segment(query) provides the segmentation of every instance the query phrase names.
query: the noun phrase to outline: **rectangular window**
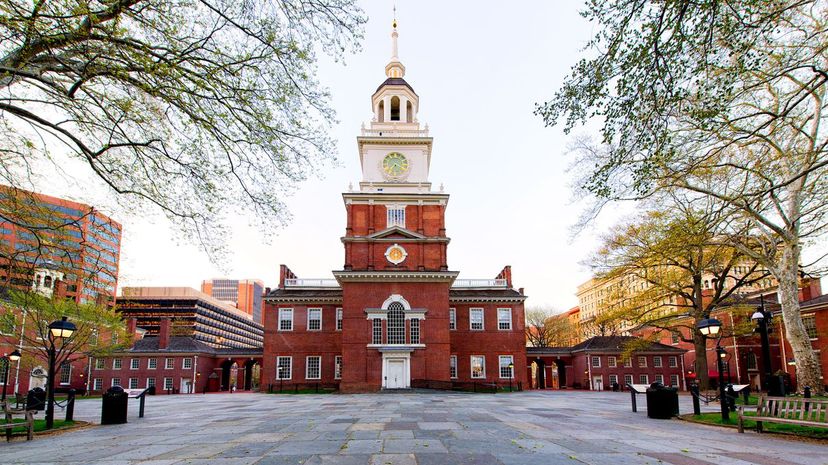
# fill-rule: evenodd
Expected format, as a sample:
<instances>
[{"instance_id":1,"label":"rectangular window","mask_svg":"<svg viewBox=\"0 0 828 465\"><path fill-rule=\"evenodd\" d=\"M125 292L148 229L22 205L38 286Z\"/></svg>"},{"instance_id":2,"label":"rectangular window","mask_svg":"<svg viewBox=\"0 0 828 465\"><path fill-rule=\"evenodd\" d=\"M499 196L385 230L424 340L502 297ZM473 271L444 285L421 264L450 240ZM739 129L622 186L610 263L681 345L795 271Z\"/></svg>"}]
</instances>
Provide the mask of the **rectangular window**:
<instances>
[{"instance_id":1,"label":"rectangular window","mask_svg":"<svg viewBox=\"0 0 828 465\"><path fill-rule=\"evenodd\" d=\"M322 327L322 308L309 308L307 311L307 331L320 331Z\"/></svg>"},{"instance_id":2,"label":"rectangular window","mask_svg":"<svg viewBox=\"0 0 828 465\"><path fill-rule=\"evenodd\" d=\"M662 366L662 357L660 356L654 356L653 359L653 366L656 368L661 368Z\"/></svg>"},{"instance_id":3,"label":"rectangular window","mask_svg":"<svg viewBox=\"0 0 828 465\"><path fill-rule=\"evenodd\" d=\"M450 378L455 379L457 378L457 356L455 355L451 355L450 358Z\"/></svg>"},{"instance_id":4,"label":"rectangular window","mask_svg":"<svg viewBox=\"0 0 828 465\"><path fill-rule=\"evenodd\" d=\"M674 345L675 345L679 344L680 340L680 333L676 332L672 332L671 335L671 344Z\"/></svg>"},{"instance_id":5,"label":"rectangular window","mask_svg":"<svg viewBox=\"0 0 828 465\"><path fill-rule=\"evenodd\" d=\"M341 331L343 327L343 309L341 308L337 308L336 311L336 329L337 331Z\"/></svg>"},{"instance_id":6,"label":"rectangular window","mask_svg":"<svg viewBox=\"0 0 828 465\"><path fill-rule=\"evenodd\" d=\"M283 308L279 310L279 318L278 316L279 324L279 331L293 331L293 308Z\"/></svg>"},{"instance_id":7,"label":"rectangular window","mask_svg":"<svg viewBox=\"0 0 828 465\"><path fill-rule=\"evenodd\" d=\"M485 379L486 375L485 370L485 356L474 356L474 355L470 357L471 365L471 377L474 379Z\"/></svg>"},{"instance_id":8,"label":"rectangular window","mask_svg":"<svg viewBox=\"0 0 828 465\"><path fill-rule=\"evenodd\" d=\"M617 367L617 360L615 356L608 356L608 367L614 368Z\"/></svg>"},{"instance_id":9,"label":"rectangular window","mask_svg":"<svg viewBox=\"0 0 828 465\"><path fill-rule=\"evenodd\" d=\"M136 358L132 358L130 361L130 369L133 370L138 370L140 366L140 360Z\"/></svg>"},{"instance_id":10,"label":"rectangular window","mask_svg":"<svg viewBox=\"0 0 828 465\"><path fill-rule=\"evenodd\" d=\"M481 308L472 308L469 310L470 318L470 330L484 330L484 310Z\"/></svg>"},{"instance_id":11,"label":"rectangular window","mask_svg":"<svg viewBox=\"0 0 828 465\"><path fill-rule=\"evenodd\" d=\"M510 308L497 308L498 324L498 330L512 330L512 317Z\"/></svg>"},{"instance_id":12,"label":"rectangular window","mask_svg":"<svg viewBox=\"0 0 828 465\"><path fill-rule=\"evenodd\" d=\"M306 379L321 379L321 356L307 356L306 359Z\"/></svg>"},{"instance_id":13,"label":"rectangular window","mask_svg":"<svg viewBox=\"0 0 828 465\"><path fill-rule=\"evenodd\" d=\"M105 359L99 358L95 360L95 370L104 370L105 368Z\"/></svg>"},{"instance_id":14,"label":"rectangular window","mask_svg":"<svg viewBox=\"0 0 828 465\"><path fill-rule=\"evenodd\" d=\"M677 358L676 356L669 356L668 359L668 367L672 368L676 368L678 367Z\"/></svg>"},{"instance_id":15,"label":"rectangular window","mask_svg":"<svg viewBox=\"0 0 828 465\"><path fill-rule=\"evenodd\" d=\"M164 381L164 390L168 390L168 391L173 389L173 378L171 377L165 377L163 381Z\"/></svg>"},{"instance_id":16,"label":"rectangular window","mask_svg":"<svg viewBox=\"0 0 828 465\"><path fill-rule=\"evenodd\" d=\"M592 356L591 359L591 363L592 367L600 368L601 366L600 356Z\"/></svg>"},{"instance_id":17,"label":"rectangular window","mask_svg":"<svg viewBox=\"0 0 828 465\"><path fill-rule=\"evenodd\" d=\"M277 379L284 380L291 379L292 371L292 357L288 356L278 356L277 359Z\"/></svg>"},{"instance_id":18,"label":"rectangular window","mask_svg":"<svg viewBox=\"0 0 828 465\"><path fill-rule=\"evenodd\" d=\"M334 378L337 379L341 379L342 373L342 356L338 355L336 356L335 357L335 365Z\"/></svg>"},{"instance_id":19,"label":"rectangular window","mask_svg":"<svg viewBox=\"0 0 828 465\"><path fill-rule=\"evenodd\" d=\"M633 377L631 374L628 374L624 375L624 380L625 386L629 384L633 384Z\"/></svg>"},{"instance_id":20,"label":"rectangular window","mask_svg":"<svg viewBox=\"0 0 828 465\"><path fill-rule=\"evenodd\" d=\"M154 377L152 378L147 378L146 387L146 388L150 388L155 387L156 383L155 381L156 381Z\"/></svg>"},{"instance_id":21,"label":"rectangular window","mask_svg":"<svg viewBox=\"0 0 828 465\"><path fill-rule=\"evenodd\" d=\"M148 369L153 369L153 370L157 368L157 358L149 358L148 361Z\"/></svg>"},{"instance_id":22,"label":"rectangular window","mask_svg":"<svg viewBox=\"0 0 828 465\"><path fill-rule=\"evenodd\" d=\"M657 374L655 375L654 376L654 381L658 383L664 384L664 379L662 374Z\"/></svg>"},{"instance_id":23,"label":"rectangular window","mask_svg":"<svg viewBox=\"0 0 828 465\"><path fill-rule=\"evenodd\" d=\"M809 338L814 339L818 338L818 333L815 320L815 314L809 314L807 315L802 315L801 319L804 325Z\"/></svg>"},{"instance_id":24,"label":"rectangular window","mask_svg":"<svg viewBox=\"0 0 828 465\"><path fill-rule=\"evenodd\" d=\"M113 359L113 369L116 370L120 370L122 367L122 359L118 358L114 358L116 359Z\"/></svg>"},{"instance_id":25,"label":"rectangular window","mask_svg":"<svg viewBox=\"0 0 828 465\"><path fill-rule=\"evenodd\" d=\"M513 361L513 357L509 355L503 356L502 354L499 358L499 374L500 378L510 379L513 378L513 370L514 366Z\"/></svg>"},{"instance_id":26,"label":"rectangular window","mask_svg":"<svg viewBox=\"0 0 828 465\"><path fill-rule=\"evenodd\" d=\"M646 356L639 356L638 359L638 367L641 368L646 368L647 366L647 360Z\"/></svg>"},{"instance_id":27,"label":"rectangular window","mask_svg":"<svg viewBox=\"0 0 828 465\"><path fill-rule=\"evenodd\" d=\"M672 387L674 387L678 388L679 386L679 376L675 374L671 375L670 376L670 382Z\"/></svg>"},{"instance_id":28,"label":"rectangular window","mask_svg":"<svg viewBox=\"0 0 828 465\"><path fill-rule=\"evenodd\" d=\"M93 390L96 391L101 391L103 386L103 379L101 378L94 378L93 383Z\"/></svg>"},{"instance_id":29,"label":"rectangular window","mask_svg":"<svg viewBox=\"0 0 828 465\"><path fill-rule=\"evenodd\" d=\"M758 370L757 358L756 355L751 352L748 352L747 357L747 369L753 371Z\"/></svg>"},{"instance_id":30,"label":"rectangular window","mask_svg":"<svg viewBox=\"0 0 828 465\"><path fill-rule=\"evenodd\" d=\"M112 378L111 382L111 386L121 386L121 379L119 378Z\"/></svg>"},{"instance_id":31,"label":"rectangular window","mask_svg":"<svg viewBox=\"0 0 828 465\"><path fill-rule=\"evenodd\" d=\"M632 366L632 359L630 358L628 358L624 360L624 367L627 368L631 368Z\"/></svg>"},{"instance_id":32,"label":"rectangular window","mask_svg":"<svg viewBox=\"0 0 828 465\"><path fill-rule=\"evenodd\" d=\"M382 344L382 320L378 318L374 318L372 322L372 344Z\"/></svg>"},{"instance_id":33,"label":"rectangular window","mask_svg":"<svg viewBox=\"0 0 828 465\"><path fill-rule=\"evenodd\" d=\"M639 384L649 384L648 377L648 375L642 375L644 374L640 375L639 376Z\"/></svg>"},{"instance_id":34,"label":"rectangular window","mask_svg":"<svg viewBox=\"0 0 828 465\"><path fill-rule=\"evenodd\" d=\"M70 363L63 363L60 368L59 379L60 384L65 385L70 384L72 367Z\"/></svg>"},{"instance_id":35,"label":"rectangular window","mask_svg":"<svg viewBox=\"0 0 828 465\"><path fill-rule=\"evenodd\" d=\"M129 378L128 385L130 390L131 389L138 389L138 378Z\"/></svg>"},{"instance_id":36,"label":"rectangular window","mask_svg":"<svg viewBox=\"0 0 828 465\"><path fill-rule=\"evenodd\" d=\"M183 358L182 363L182 368L185 369L192 369L193 367L193 359L188 357L187 358Z\"/></svg>"},{"instance_id":37,"label":"rectangular window","mask_svg":"<svg viewBox=\"0 0 828 465\"><path fill-rule=\"evenodd\" d=\"M174 359L172 358L166 358L165 361L165 369L174 369Z\"/></svg>"},{"instance_id":38,"label":"rectangular window","mask_svg":"<svg viewBox=\"0 0 828 465\"><path fill-rule=\"evenodd\" d=\"M399 226L400 227L405 228L405 206L387 206L387 227Z\"/></svg>"},{"instance_id":39,"label":"rectangular window","mask_svg":"<svg viewBox=\"0 0 828 465\"><path fill-rule=\"evenodd\" d=\"M420 319L410 319L410 344L420 344Z\"/></svg>"},{"instance_id":40,"label":"rectangular window","mask_svg":"<svg viewBox=\"0 0 828 465\"><path fill-rule=\"evenodd\" d=\"M456 309L454 308L450 308L449 311L449 329L452 330L456 330Z\"/></svg>"},{"instance_id":41,"label":"rectangular window","mask_svg":"<svg viewBox=\"0 0 828 465\"><path fill-rule=\"evenodd\" d=\"M609 376L609 380L610 386L611 386L618 383L618 375L614 374L610 374Z\"/></svg>"}]
</instances>

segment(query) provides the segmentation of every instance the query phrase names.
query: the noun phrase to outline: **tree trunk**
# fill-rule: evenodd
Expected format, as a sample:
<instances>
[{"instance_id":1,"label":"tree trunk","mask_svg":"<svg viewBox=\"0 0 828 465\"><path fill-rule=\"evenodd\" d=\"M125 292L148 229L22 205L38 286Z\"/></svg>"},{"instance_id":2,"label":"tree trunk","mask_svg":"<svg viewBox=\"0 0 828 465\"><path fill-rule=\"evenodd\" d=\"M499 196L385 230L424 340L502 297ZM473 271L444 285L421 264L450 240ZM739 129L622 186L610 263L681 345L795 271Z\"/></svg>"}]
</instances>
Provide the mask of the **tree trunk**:
<instances>
[{"instance_id":1,"label":"tree trunk","mask_svg":"<svg viewBox=\"0 0 828 465\"><path fill-rule=\"evenodd\" d=\"M707 340L695 328L693 331L693 340L695 351L695 370L700 390L707 390L709 387L708 368L706 352L707 346Z\"/></svg>"},{"instance_id":2,"label":"tree trunk","mask_svg":"<svg viewBox=\"0 0 828 465\"><path fill-rule=\"evenodd\" d=\"M799 301L799 244L785 243L781 255L781 262L777 268L778 288L787 338L792 348L796 363L797 388L800 391L809 385L814 393L822 393L824 389L820 362L815 353L801 317Z\"/></svg>"}]
</instances>

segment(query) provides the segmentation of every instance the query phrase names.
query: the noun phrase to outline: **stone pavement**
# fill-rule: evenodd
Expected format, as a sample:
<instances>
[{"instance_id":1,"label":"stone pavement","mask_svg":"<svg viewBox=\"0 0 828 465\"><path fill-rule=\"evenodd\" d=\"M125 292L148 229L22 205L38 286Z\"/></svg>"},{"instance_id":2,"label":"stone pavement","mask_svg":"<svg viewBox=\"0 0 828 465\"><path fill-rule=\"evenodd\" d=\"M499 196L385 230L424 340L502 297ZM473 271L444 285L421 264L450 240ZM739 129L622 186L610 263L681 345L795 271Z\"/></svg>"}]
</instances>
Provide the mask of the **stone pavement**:
<instances>
[{"instance_id":1,"label":"stone pavement","mask_svg":"<svg viewBox=\"0 0 828 465\"><path fill-rule=\"evenodd\" d=\"M631 413L629 393L562 391L532 392L510 394L467 394L438 392L358 395L302 395L226 394L157 396L148 398L145 418L137 419L137 401L131 401L128 425L97 426L60 435L0 444L0 464L181 465L316 465L320 464L357 465L437 464L490 465L534 464L541 465L628 465L651 464L697 465L721 464L736 465L828 465L828 445L774 438L678 421L648 419L643 404L637 413ZM84 400L77 403L76 418L99 422L101 400ZM682 396L682 412L690 411L690 398Z\"/></svg>"}]
</instances>

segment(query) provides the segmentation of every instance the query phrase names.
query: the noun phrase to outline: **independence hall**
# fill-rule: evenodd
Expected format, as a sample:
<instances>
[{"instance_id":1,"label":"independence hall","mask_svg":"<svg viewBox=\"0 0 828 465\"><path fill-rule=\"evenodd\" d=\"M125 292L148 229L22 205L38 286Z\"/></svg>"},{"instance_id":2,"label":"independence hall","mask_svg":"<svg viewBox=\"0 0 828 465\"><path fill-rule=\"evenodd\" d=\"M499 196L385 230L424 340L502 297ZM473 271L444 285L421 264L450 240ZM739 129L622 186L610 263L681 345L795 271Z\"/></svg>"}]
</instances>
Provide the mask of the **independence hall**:
<instances>
[{"instance_id":1,"label":"independence hall","mask_svg":"<svg viewBox=\"0 0 828 465\"><path fill-rule=\"evenodd\" d=\"M337 384L342 392L359 392L427 386L445 386L474 382L503 384L525 382L524 292L512 288L511 271L507 266L495 279L457 280L458 272L448 268L445 217L449 196L441 190L433 192L429 177L433 140L418 122L419 96L404 78L405 68L397 56L397 31L394 23L392 57L385 69L387 78L371 97L373 120L357 139L363 179L358 188L342 194L347 216L344 238L344 268L333 272L335 279L301 279L282 265L279 285L265 297L265 331L262 385L276 382Z\"/></svg>"}]
</instances>

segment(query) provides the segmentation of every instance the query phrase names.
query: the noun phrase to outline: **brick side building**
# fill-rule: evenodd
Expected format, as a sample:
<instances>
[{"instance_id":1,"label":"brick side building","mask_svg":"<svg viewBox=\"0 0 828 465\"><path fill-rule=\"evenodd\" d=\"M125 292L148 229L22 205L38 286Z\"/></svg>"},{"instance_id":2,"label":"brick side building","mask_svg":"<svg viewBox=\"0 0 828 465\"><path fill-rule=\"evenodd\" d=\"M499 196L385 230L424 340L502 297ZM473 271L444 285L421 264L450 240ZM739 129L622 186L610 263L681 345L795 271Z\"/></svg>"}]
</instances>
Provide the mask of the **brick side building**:
<instances>
[{"instance_id":1,"label":"brick side building","mask_svg":"<svg viewBox=\"0 0 828 465\"><path fill-rule=\"evenodd\" d=\"M300 279L282 265L279 286L265 297L263 384L279 381L336 383L345 392L406 388L426 383L480 382L501 383L525 381L525 369L516 369L525 359L523 292L513 289L509 266L493 279L457 280L458 272L448 270L445 214L450 195L433 189L428 177L433 140L417 120L419 97L404 79L405 68L396 56L396 26L392 34L395 54L386 68L386 79L372 96L373 120L357 140L363 175L358 189L343 194L347 217L344 237L344 268L333 272L335 280Z\"/></svg>"}]
</instances>

